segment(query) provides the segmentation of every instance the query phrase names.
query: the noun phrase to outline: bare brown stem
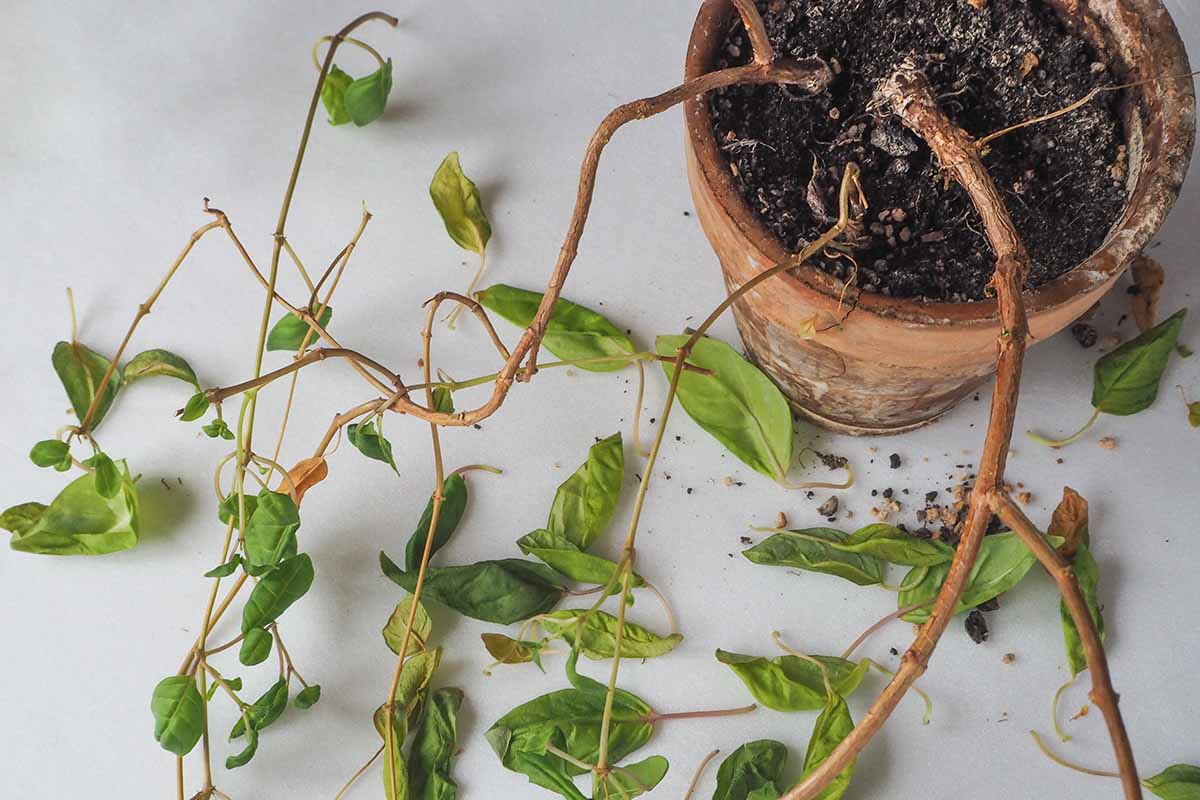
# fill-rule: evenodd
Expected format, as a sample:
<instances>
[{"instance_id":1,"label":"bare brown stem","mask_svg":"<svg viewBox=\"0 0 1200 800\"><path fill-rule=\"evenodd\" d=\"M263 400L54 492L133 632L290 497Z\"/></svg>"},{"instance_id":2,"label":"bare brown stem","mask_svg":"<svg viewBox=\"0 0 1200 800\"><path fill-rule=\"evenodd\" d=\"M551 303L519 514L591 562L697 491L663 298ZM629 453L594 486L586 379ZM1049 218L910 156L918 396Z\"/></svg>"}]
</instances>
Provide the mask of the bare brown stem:
<instances>
[{"instance_id":1,"label":"bare brown stem","mask_svg":"<svg viewBox=\"0 0 1200 800\"><path fill-rule=\"evenodd\" d=\"M1020 294L1030 259L999 193L981 161L973 140L943 115L924 76L911 67L902 68L880 87L878 99L930 145L943 169L968 192L982 220L997 261L992 285L996 293L1002 330L998 340L997 376L986 437L959 547L929 617L902 658L897 673L852 732L812 772L784 795L784 800L811 800L862 751L895 709L906 691L925 671L930 658L953 615L974 567L991 514L989 495L1002 480L1013 429L1027 330L1025 308Z\"/></svg>"},{"instance_id":2,"label":"bare brown stem","mask_svg":"<svg viewBox=\"0 0 1200 800\"><path fill-rule=\"evenodd\" d=\"M1141 798L1141 790L1132 749L1118 705L1118 696L1113 686L1104 648L1085 598L1069 562L1055 550L1012 499L1001 490L993 490L990 496L990 506L1006 525L1017 534L1055 581L1078 631L1092 681L1089 699L1103 714L1112 742L1126 798Z\"/></svg>"},{"instance_id":3,"label":"bare brown stem","mask_svg":"<svg viewBox=\"0 0 1200 800\"><path fill-rule=\"evenodd\" d=\"M774 61L776 57L775 51L769 39L764 22L755 5L754 0L732 0L734 5L743 23L753 51L754 63L762 65L767 65Z\"/></svg>"},{"instance_id":4,"label":"bare brown stem","mask_svg":"<svg viewBox=\"0 0 1200 800\"><path fill-rule=\"evenodd\" d=\"M231 397L261 387L310 365L332 358L343 358L375 370L390 380L397 381L399 376L369 357L350 349L342 348L316 348L303 356L282 367L270 372L228 387L210 389L206 393L211 403L218 404Z\"/></svg>"}]
</instances>

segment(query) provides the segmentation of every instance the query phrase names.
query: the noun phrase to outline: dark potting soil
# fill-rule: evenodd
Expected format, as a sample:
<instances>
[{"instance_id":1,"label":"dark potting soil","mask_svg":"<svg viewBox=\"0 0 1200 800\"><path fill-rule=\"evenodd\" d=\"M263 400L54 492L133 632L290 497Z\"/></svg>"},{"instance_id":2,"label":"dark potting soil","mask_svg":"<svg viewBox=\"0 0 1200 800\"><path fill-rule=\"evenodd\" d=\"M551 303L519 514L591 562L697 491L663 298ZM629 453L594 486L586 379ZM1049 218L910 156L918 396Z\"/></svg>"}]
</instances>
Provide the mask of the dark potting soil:
<instances>
[{"instance_id":1,"label":"dark potting soil","mask_svg":"<svg viewBox=\"0 0 1200 800\"><path fill-rule=\"evenodd\" d=\"M989 0L981 11L965 0L757 0L772 41L780 55L825 58L837 76L827 92L817 96L781 86L738 86L710 96L716 135L750 207L792 252L828 229L836 215L839 180L846 163L857 162L869 204L862 243L854 252L858 287L891 296L956 302L982 299L993 270L993 255L969 196L956 184L946 184L926 145L890 115L868 110L877 86L909 56L923 69L949 118L975 137L1063 108L1098 86L1119 82L1090 43L1066 29L1043 0ZM985 161L1034 260L1029 284L1040 285L1071 269L1099 247L1124 208L1127 154L1114 91L1065 116L1017 131L993 142ZM752 55L740 20L729 32L719 67L744 64ZM820 268L844 281L854 271L849 259L817 258Z\"/></svg>"}]
</instances>

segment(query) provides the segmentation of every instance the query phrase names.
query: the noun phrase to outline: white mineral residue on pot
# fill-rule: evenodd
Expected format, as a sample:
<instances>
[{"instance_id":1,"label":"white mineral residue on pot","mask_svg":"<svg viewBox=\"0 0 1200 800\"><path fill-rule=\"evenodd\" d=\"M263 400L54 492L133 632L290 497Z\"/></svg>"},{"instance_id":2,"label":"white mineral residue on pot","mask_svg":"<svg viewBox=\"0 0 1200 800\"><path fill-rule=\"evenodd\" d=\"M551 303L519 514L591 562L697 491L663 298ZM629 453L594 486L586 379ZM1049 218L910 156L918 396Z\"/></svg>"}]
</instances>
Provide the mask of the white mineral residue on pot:
<instances>
[{"instance_id":1,"label":"white mineral residue on pot","mask_svg":"<svg viewBox=\"0 0 1200 800\"><path fill-rule=\"evenodd\" d=\"M825 393L830 389L830 385L824 381L810 381L808 385L812 394L813 400L820 401Z\"/></svg>"}]
</instances>

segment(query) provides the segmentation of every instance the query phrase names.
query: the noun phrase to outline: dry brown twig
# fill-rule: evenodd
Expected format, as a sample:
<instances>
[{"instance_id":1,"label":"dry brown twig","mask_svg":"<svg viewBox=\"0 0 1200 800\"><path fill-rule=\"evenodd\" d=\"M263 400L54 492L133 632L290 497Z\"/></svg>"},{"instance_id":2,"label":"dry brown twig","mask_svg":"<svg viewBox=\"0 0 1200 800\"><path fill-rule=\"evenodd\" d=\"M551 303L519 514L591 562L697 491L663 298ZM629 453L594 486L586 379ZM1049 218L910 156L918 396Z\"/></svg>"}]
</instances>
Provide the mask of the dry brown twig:
<instances>
[{"instance_id":1,"label":"dry brown twig","mask_svg":"<svg viewBox=\"0 0 1200 800\"><path fill-rule=\"evenodd\" d=\"M923 74L906 64L879 89L879 97L912 131L921 136L935 154L943 170L967 191L983 222L997 262L991 286L996 294L1002 331L998 341L997 375L987 432L960 544L928 620L923 624L893 678L856 727L817 768L783 796L783 800L811 800L858 755L886 721L909 687L922 675L959 602L973 568L994 508L1002 508L1011 519L1016 508L1002 491L1004 471L1012 435L1028 329L1022 291L1030 259L998 191L981 160L977 143L964 131L956 127L943 115ZM1126 800L1139 800L1142 795L1131 750L1108 674L1106 656L1076 580L1063 561L1029 525L1020 535L1054 575L1084 641L1088 664L1094 678L1093 701L1104 710L1117 758Z\"/></svg>"}]
</instances>

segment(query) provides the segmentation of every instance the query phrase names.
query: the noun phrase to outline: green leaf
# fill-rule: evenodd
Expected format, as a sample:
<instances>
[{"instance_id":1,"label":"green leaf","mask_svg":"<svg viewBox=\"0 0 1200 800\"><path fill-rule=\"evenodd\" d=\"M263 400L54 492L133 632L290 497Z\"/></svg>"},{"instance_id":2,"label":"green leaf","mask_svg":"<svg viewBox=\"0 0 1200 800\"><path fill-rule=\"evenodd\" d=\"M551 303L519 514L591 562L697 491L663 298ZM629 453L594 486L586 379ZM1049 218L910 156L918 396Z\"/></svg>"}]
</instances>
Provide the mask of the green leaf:
<instances>
[{"instance_id":1,"label":"green leaf","mask_svg":"<svg viewBox=\"0 0 1200 800\"><path fill-rule=\"evenodd\" d=\"M574 654L568 661L568 673L574 687L542 695L508 712L489 729L485 736L506 768L526 775L531 782L557 792L573 800L587 800L573 785L571 778L586 771L547 752L546 745L551 744L585 763L593 764L597 762L605 704L605 687L594 680L574 674ZM608 752L611 762L618 762L645 744L653 734L652 708L635 695L618 688L614 696L608 739Z\"/></svg>"},{"instance_id":2,"label":"green leaf","mask_svg":"<svg viewBox=\"0 0 1200 800\"><path fill-rule=\"evenodd\" d=\"M354 79L335 64L333 64L327 73L321 88L321 98L328 115L328 123L335 126L351 122L351 117L346 109L344 96L346 88L350 86Z\"/></svg>"},{"instance_id":3,"label":"green leaf","mask_svg":"<svg viewBox=\"0 0 1200 800\"><path fill-rule=\"evenodd\" d=\"M94 473L85 474L66 486L48 507L35 503L26 503L9 509L0 516L0 526L12 531L11 547L15 550L32 553L62 555L98 555L120 551L136 546L140 525L138 497L124 462L119 462L120 482L119 489L111 498L99 494Z\"/></svg>"},{"instance_id":4,"label":"green leaf","mask_svg":"<svg viewBox=\"0 0 1200 800\"><path fill-rule=\"evenodd\" d=\"M243 683L241 677L225 677L224 680L229 689L236 692L242 689ZM206 697L206 700L210 702L218 690L222 688L218 682L214 681L209 684Z\"/></svg>"},{"instance_id":5,"label":"green leaf","mask_svg":"<svg viewBox=\"0 0 1200 800\"><path fill-rule=\"evenodd\" d=\"M929 566L951 562L955 550L946 543L929 539L920 539L892 525L871 524L855 532L838 548L848 552L859 553L897 564L913 566Z\"/></svg>"},{"instance_id":6,"label":"green leaf","mask_svg":"<svg viewBox=\"0 0 1200 800\"><path fill-rule=\"evenodd\" d=\"M218 506L218 519L223 524L228 524L232 519L236 527L240 519L240 510L239 495L235 492L231 492ZM248 493L244 495L245 501L245 514L248 523L257 508L257 497Z\"/></svg>"},{"instance_id":7,"label":"green leaf","mask_svg":"<svg viewBox=\"0 0 1200 800\"><path fill-rule=\"evenodd\" d=\"M359 127L367 125L382 116L392 87L392 62L389 58L386 63L374 72L364 77L355 80L345 87L343 97L345 109L352 122Z\"/></svg>"},{"instance_id":8,"label":"green leaf","mask_svg":"<svg viewBox=\"0 0 1200 800\"><path fill-rule=\"evenodd\" d=\"M1196 401L1188 404L1188 421L1191 427L1195 428L1200 427L1200 401Z\"/></svg>"},{"instance_id":9,"label":"green leaf","mask_svg":"<svg viewBox=\"0 0 1200 800\"><path fill-rule=\"evenodd\" d=\"M593 772L593 800L629 800L654 789L666 775L670 764L665 757L655 755L633 764L614 767L612 771L606 774L602 781Z\"/></svg>"},{"instance_id":10,"label":"green leaf","mask_svg":"<svg viewBox=\"0 0 1200 800\"><path fill-rule=\"evenodd\" d=\"M321 686L317 683L302 689L297 695L294 701L296 707L303 710L310 708L320 700L321 694Z\"/></svg>"},{"instance_id":11,"label":"green leaf","mask_svg":"<svg viewBox=\"0 0 1200 800\"><path fill-rule=\"evenodd\" d=\"M1092 405L1101 412L1122 416L1135 414L1151 406L1157 397L1159 384L1182 327L1186 309L1182 309L1155 327L1148 330L1099 359L1095 365Z\"/></svg>"},{"instance_id":12,"label":"green leaf","mask_svg":"<svg viewBox=\"0 0 1200 800\"><path fill-rule=\"evenodd\" d=\"M984 537L977 560L955 613L961 613L984 603L1015 587L1025 576L1036 561L1036 557L1013 532L1004 532ZM914 567L903 579L898 597L898 607L931 602L937 595L949 571L949 563L928 567ZM901 616L904 621L920 624L928 619L931 608L927 605Z\"/></svg>"},{"instance_id":13,"label":"green leaf","mask_svg":"<svg viewBox=\"0 0 1200 800\"><path fill-rule=\"evenodd\" d=\"M117 496L121 490L123 482L123 477L120 470L112 459L103 452L98 452L93 456L83 463L93 469L94 480L96 492L105 499L111 499Z\"/></svg>"},{"instance_id":14,"label":"green leaf","mask_svg":"<svg viewBox=\"0 0 1200 800\"><path fill-rule=\"evenodd\" d=\"M574 647L578 639L579 650L586 656L594 660L609 659L615 654L617 618L606 612L595 610L590 614L580 630L579 620L585 612L581 610L565 610L553 612L542 617L541 622L544 631L552 638L560 638ZM662 637L632 622L625 620L621 645L621 658L650 658L663 655L674 649L684 637L677 633Z\"/></svg>"},{"instance_id":15,"label":"green leaf","mask_svg":"<svg viewBox=\"0 0 1200 800\"><path fill-rule=\"evenodd\" d=\"M204 701L192 677L185 675L174 675L161 680L152 692L151 709L155 721L154 738L166 750L181 757L189 753L196 745L203 733L205 716Z\"/></svg>"},{"instance_id":16,"label":"green leaf","mask_svg":"<svg viewBox=\"0 0 1200 800\"><path fill-rule=\"evenodd\" d=\"M586 462L557 488L546 527L553 534L561 535L582 550L586 550L605 529L614 514L624 478L623 438L619 431L590 447Z\"/></svg>"},{"instance_id":17,"label":"green leaf","mask_svg":"<svg viewBox=\"0 0 1200 800\"><path fill-rule=\"evenodd\" d=\"M841 696L836 693L829 697L827 705L818 717L811 736L805 758L803 775L807 776L821 764L835 748L853 729L854 725L845 701ZM856 759L850 762L813 800L840 800L849 785Z\"/></svg>"},{"instance_id":18,"label":"green leaf","mask_svg":"<svg viewBox=\"0 0 1200 800\"><path fill-rule=\"evenodd\" d=\"M0 516L0 527L11 532L18 538L22 536L36 525L46 511L48 507L43 504L35 502L28 502L7 508Z\"/></svg>"},{"instance_id":19,"label":"green leaf","mask_svg":"<svg viewBox=\"0 0 1200 800\"><path fill-rule=\"evenodd\" d=\"M717 439L732 453L753 469L777 481L783 481L791 464L793 431L791 411L782 393L766 375L724 342L703 336L696 344L686 363L709 370L715 374L707 375L685 370L679 379L678 396L683 408L698 425ZM658 336L655 347L660 355L674 357L689 336ZM663 363L668 379L673 376L674 364Z\"/></svg>"},{"instance_id":20,"label":"green leaf","mask_svg":"<svg viewBox=\"0 0 1200 800\"><path fill-rule=\"evenodd\" d=\"M288 696L288 685L286 680L281 678L264 692L250 707L249 712L253 730L257 733L269 726L280 717L287 706ZM239 718L232 729L229 737L231 741L245 734L245 719Z\"/></svg>"},{"instance_id":21,"label":"green leaf","mask_svg":"<svg viewBox=\"0 0 1200 800\"><path fill-rule=\"evenodd\" d=\"M245 548L249 564L255 567L274 566L284 559L295 555L298 547L296 533L301 524L298 509L292 498L286 494L263 489L258 496L254 512L250 517L245 536Z\"/></svg>"},{"instance_id":22,"label":"green leaf","mask_svg":"<svg viewBox=\"0 0 1200 800\"><path fill-rule=\"evenodd\" d=\"M248 764L255 754L258 746L258 731L251 726L244 749L238 753L227 757L225 764L226 770L231 770Z\"/></svg>"},{"instance_id":23,"label":"green leaf","mask_svg":"<svg viewBox=\"0 0 1200 800\"><path fill-rule=\"evenodd\" d=\"M1072 561L1072 567L1101 641L1105 639L1105 625L1098 596L1099 570L1097 563L1088 545L1081 542ZM1078 630L1065 602L1060 600L1060 613L1069 665L1074 678L1087 667L1087 661Z\"/></svg>"},{"instance_id":24,"label":"green leaf","mask_svg":"<svg viewBox=\"0 0 1200 800\"><path fill-rule=\"evenodd\" d=\"M414 601L410 595L397 604L382 631L382 635L389 649L394 653L399 654L407 625L408 618ZM432 631L432 621L424 607L417 601L416 613L413 622L413 634L408 650L410 654L427 648ZM417 644L417 649L412 646L413 642Z\"/></svg>"},{"instance_id":25,"label":"green leaf","mask_svg":"<svg viewBox=\"0 0 1200 800\"><path fill-rule=\"evenodd\" d=\"M414 800L457 800L457 785L451 777L452 762L457 748L457 716L464 699L463 691L456 688L442 688L431 693L411 747L407 765L410 797Z\"/></svg>"},{"instance_id":26,"label":"green leaf","mask_svg":"<svg viewBox=\"0 0 1200 800\"><path fill-rule=\"evenodd\" d=\"M431 556L447 544L463 517L468 500L468 491L465 479L458 473L446 479L443 485L443 500L437 525L434 532ZM431 496L418 523L407 543L405 553L406 570L411 571L418 569L422 559L432 519L433 509L433 497Z\"/></svg>"},{"instance_id":27,"label":"green leaf","mask_svg":"<svg viewBox=\"0 0 1200 800\"><path fill-rule=\"evenodd\" d=\"M757 740L743 744L722 761L717 774L717 788L712 800L753 800L757 798L778 798L780 794L776 784L781 781L788 754L786 746L775 740Z\"/></svg>"},{"instance_id":28,"label":"green leaf","mask_svg":"<svg viewBox=\"0 0 1200 800\"><path fill-rule=\"evenodd\" d=\"M544 646L544 642L536 642L516 640L502 634L490 633L483 633L481 638L489 654L499 663L508 665L535 662L540 666L540 651Z\"/></svg>"},{"instance_id":29,"label":"green leaf","mask_svg":"<svg viewBox=\"0 0 1200 800\"><path fill-rule=\"evenodd\" d=\"M262 627L255 627L246 631L239 649L239 661L245 666L253 666L263 662L269 657L273 646L273 635Z\"/></svg>"},{"instance_id":30,"label":"green leaf","mask_svg":"<svg viewBox=\"0 0 1200 800\"><path fill-rule=\"evenodd\" d=\"M65 471L71 467L70 449L66 442L55 439L38 441L30 451L30 459L36 466L44 468L53 467L61 471Z\"/></svg>"},{"instance_id":31,"label":"green leaf","mask_svg":"<svg viewBox=\"0 0 1200 800\"><path fill-rule=\"evenodd\" d=\"M443 161L435 173L429 189L432 200L451 238L459 247L483 256L492 232L490 224L483 209L480 194L475 184L463 173L457 152L451 152Z\"/></svg>"},{"instance_id":32,"label":"green leaf","mask_svg":"<svg viewBox=\"0 0 1200 800\"><path fill-rule=\"evenodd\" d=\"M423 590L423 596L475 619L507 625L548 611L565 595L565 588L552 570L542 565L518 559L491 560L470 565L428 569ZM384 575L408 591L415 591L417 572L404 572L382 552L380 562Z\"/></svg>"},{"instance_id":33,"label":"green leaf","mask_svg":"<svg viewBox=\"0 0 1200 800\"><path fill-rule=\"evenodd\" d=\"M59 341L52 352L52 364L63 385L76 416L82 422L94 398L105 373L111 364L110 360L96 353L81 343ZM123 381L122 370L118 367L114 371L95 410L90 426L93 430L101 421L111 406Z\"/></svg>"},{"instance_id":34,"label":"green leaf","mask_svg":"<svg viewBox=\"0 0 1200 800\"><path fill-rule=\"evenodd\" d=\"M242 559L240 554L235 554L230 560L213 568L204 574L204 577L213 578L223 578L233 574L242 563Z\"/></svg>"},{"instance_id":35,"label":"green leaf","mask_svg":"<svg viewBox=\"0 0 1200 800\"><path fill-rule=\"evenodd\" d=\"M452 414L455 410L452 393L447 387L439 387L432 390L433 402L433 410L441 413Z\"/></svg>"},{"instance_id":36,"label":"green leaf","mask_svg":"<svg viewBox=\"0 0 1200 800\"><path fill-rule=\"evenodd\" d=\"M198 391L191 396L183 409L177 412L180 421L189 422L199 419L205 415L210 407L211 403L206 393L202 391Z\"/></svg>"},{"instance_id":37,"label":"green leaf","mask_svg":"<svg viewBox=\"0 0 1200 800\"><path fill-rule=\"evenodd\" d=\"M313 330L306 321L292 313L288 313L278 320L269 332L266 345L267 351L298 351L308 334ZM332 306L327 305L322 309L318 319L318 323L322 329L327 329L333 314ZM315 331L307 338L310 344L318 340L319 336Z\"/></svg>"},{"instance_id":38,"label":"green leaf","mask_svg":"<svg viewBox=\"0 0 1200 800\"><path fill-rule=\"evenodd\" d=\"M571 361L632 355L636 352L632 341L624 332L599 313L560 297L556 302L549 318L543 343L544 347L559 358ZM484 307L519 327L528 328L532 323L543 298L543 294L498 283L477 293L476 297ZM627 360L614 360L596 364L578 364L578 368L595 372L607 372L620 370L629 364Z\"/></svg>"},{"instance_id":39,"label":"green leaf","mask_svg":"<svg viewBox=\"0 0 1200 800\"><path fill-rule=\"evenodd\" d=\"M524 536L516 542L523 553L537 558L568 579L584 583L607 585L618 565L613 561L581 551L574 543L545 529L539 529ZM644 586L644 580L635 574L632 578L632 586L639 587Z\"/></svg>"},{"instance_id":40,"label":"green leaf","mask_svg":"<svg viewBox=\"0 0 1200 800\"><path fill-rule=\"evenodd\" d=\"M770 660L763 657L744 655L717 649L716 656L718 661L729 666L759 703L774 710L786 712L821 710L827 703L827 693L820 668L811 662L796 656L786 655ZM838 695L849 696L860 686L870 664L865 659L856 664L846 659L830 656L811 656L826 668L832 688Z\"/></svg>"},{"instance_id":41,"label":"green leaf","mask_svg":"<svg viewBox=\"0 0 1200 800\"><path fill-rule=\"evenodd\" d=\"M202 430L205 435L210 438L220 438L229 441L235 440L235 435L224 420L220 418L216 418L210 423L202 426Z\"/></svg>"},{"instance_id":42,"label":"green leaf","mask_svg":"<svg viewBox=\"0 0 1200 800\"><path fill-rule=\"evenodd\" d=\"M778 532L741 554L754 563L772 566L782 566L835 575L862 586L876 585L882 582L885 565L881 560L871 555L849 552L834 546L845 544L850 537L844 532L830 528L811 528L802 530Z\"/></svg>"},{"instance_id":43,"label":"green leaf","mask_svg":"<svg viewBox=\"0 0 1200 800\"><path fill-rule=\"evenodd\" d=\"M255 586L243 610L242 631L246 633L253 628L262 628L278 618L287 608L306 593L311 586L314 576L313 564L307 554L302 553L283 561L273 570L266 574Z\"/></svg>"},{"instance_id":44,"label":"green leaf","mask_svg":"<svg viewBox=\"0 0 1200 800\"><path fill-rule=\"evenodd\" d=\"M1164 800L1200 800L1200 767L1182 764L1172 766L1155 776L1146 779L1141 783L1151 792Z\"/></svg>"},{"instance_id":45,"label":"green leaf","mask_svg":"<svg viewBox=\"0 0 1200 800\"><path fill-rule=\"evenodd\" d=\"M191 384L200 390L198 379L187 361L175 354L163 349L151 349L138 354L125 365L124 372L124 382L127 384L143 378L157 376L172 377Z\"/></svg>"},{"instance_id":46,"label":"green leaf","mask_svg":"<svg viewBox=\"0 0 1200 800\"><path fill-rule=\"evenodd\" d=\"M368 458L384 462L398 472L393 455L392 447L389 441L377 432L373 421L361 424L352 424L347 427L347 435L352 445Z\"/></svg>"}]
</instances>

